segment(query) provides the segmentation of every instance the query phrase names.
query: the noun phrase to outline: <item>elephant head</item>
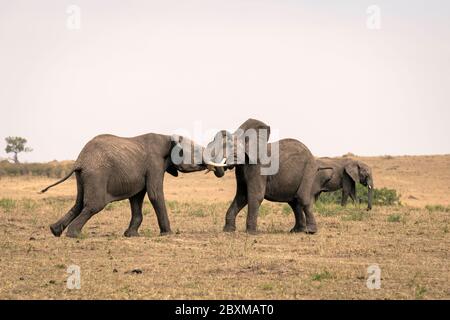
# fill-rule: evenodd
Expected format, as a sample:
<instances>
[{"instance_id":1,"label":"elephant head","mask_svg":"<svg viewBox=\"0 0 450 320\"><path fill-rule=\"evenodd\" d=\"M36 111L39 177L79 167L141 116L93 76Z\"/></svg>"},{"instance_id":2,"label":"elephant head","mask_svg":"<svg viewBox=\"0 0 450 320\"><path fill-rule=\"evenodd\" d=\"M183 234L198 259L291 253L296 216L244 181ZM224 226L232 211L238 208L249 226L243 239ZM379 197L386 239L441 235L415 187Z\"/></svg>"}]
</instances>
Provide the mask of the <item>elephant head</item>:
<instances>
[{"instance_id":1,"label":"elephant head","mask_svg":"<svg viewBox=\"0 0 450 320\"><path fill-rule=\"evenodd\" d=\"M174 176L178 176L178 171L186 173L189 172L199 171L207 169L207 165L204 158L204 154L205 148L197 144L193 141L185 137L177 135L171 135L171 146L169 155L166 161L167 172ZM224 174L224 169L221 167L215 170L214 172L217 177L222 177Z\"/></svg>"},{"instance_id":2,"label":"elephant head","mask_svg":"<svg viewBox=\"0 0 450 320\"><path fill-rule=\"evenodd\" d=\"M270 131L270 127L261 121L253 119L248 119L233 133L223 130L218 132L210 143L206 146L206 163L209 170L217 170L218 168L231 169L236 165L249 164L257 164L261 162L262 155L267 154L268 142Z\"/></svg>"},{"instance_id":3,"label":"elephant head","mask_svg":"<svg viewBox=\"0 0 450 320\"><path fill-rule=\"evenodd\" d=\"M343 183L349 183L352 181L355 183L360 183L368 187L368 207L369 211L372 207L373 189L373 181L372 172L370 167L363 163L358 161L352 161L346 165L345 164L344 171L344 176Z\"/></svg>"}]
</instances>

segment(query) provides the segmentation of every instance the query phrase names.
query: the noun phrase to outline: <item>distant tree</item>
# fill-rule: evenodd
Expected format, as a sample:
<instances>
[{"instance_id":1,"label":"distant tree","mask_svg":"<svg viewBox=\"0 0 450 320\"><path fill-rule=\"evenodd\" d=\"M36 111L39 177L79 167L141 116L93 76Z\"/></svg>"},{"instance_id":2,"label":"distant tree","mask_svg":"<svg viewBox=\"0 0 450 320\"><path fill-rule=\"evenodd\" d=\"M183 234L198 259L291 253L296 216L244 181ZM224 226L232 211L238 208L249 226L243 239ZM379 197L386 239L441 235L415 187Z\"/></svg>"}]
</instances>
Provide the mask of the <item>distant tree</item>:
<instances>
[{"instance_id":1,"label":"distant tree","mask_svg":"<svg viewBox=\"0 0 450 320\"><path fill-rule=\"evenodd\" d=\"M19 137L9 137L5 138L7 145L5 149L6 153L13 153L14 155L13 159L15 163L19 163L18 154L22 152L30 152L34 150L30 149L32 148L26 147L27 140L25 138Z\"/></svg>"}]
</instances>

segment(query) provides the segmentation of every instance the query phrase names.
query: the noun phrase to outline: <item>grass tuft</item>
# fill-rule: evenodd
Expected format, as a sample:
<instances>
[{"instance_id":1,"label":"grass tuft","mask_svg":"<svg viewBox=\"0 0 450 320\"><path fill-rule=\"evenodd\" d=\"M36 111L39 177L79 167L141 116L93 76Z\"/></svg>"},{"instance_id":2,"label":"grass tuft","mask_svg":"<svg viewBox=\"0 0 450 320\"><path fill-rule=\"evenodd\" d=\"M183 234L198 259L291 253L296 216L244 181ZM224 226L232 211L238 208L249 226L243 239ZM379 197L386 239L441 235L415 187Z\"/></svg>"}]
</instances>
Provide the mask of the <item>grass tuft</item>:
<instances>
[{"instance_id":1,"label":"grass tuft","mask_svg":"<svg viewBox=\"0 0 450 320\"><path fill-rule=\"evenodd\" d=\"M438 212L450 212L450 206L444 207L446 206L440 205L426 205L425 207L428 211L429 213Z\"/></svg>"},{"instance_id":2,"label":"grass tuft","mask_svg":"<svg viewBox=\"0 0 450 320\"><path fill-rule=\"evenodd\" d=\"M366 211L364 210L354 209L356 210L351 210L345 215L342 218L343 221L361 221L365 220L368 216L370 214Z\"/></svg>"},{"instance_id":3,"label":"grass tuft","mask_svg":"<svg viewBox=\"0 0 450 320\"><path fill-rule=\"evenodd\" d=\"M265 283L261 285L261 289L265 291L270 291L274 289L274 285L270 283Z\"/></svg>"},{"instance_id":4,"label":"grass tuft","mask_svg":"<svg viewBox=\"0 0 450 320\"><path fill-rule=\"evenodd\" d=\"M389 215L387 219L388 222L400 222L401 220L401 215L395 213L390 215Z\"/></svg>"},{"instance_id":5,"label":"grass tuft","mask_svg":"<svg viewBox=\"0 0 450 320\"><path fill-rule=\"evenodd\" d=\"M415 288L415 298L418 300L420 300L424 299L425 293L426 295L427 290L424 286L418 285Z\"/></svg>"},{"instance_id":6,"label":"grass tuft","mask_svg":"<svg viewBox=\"0 0 450 320\"><path fill-rule=\"evenodd\" d=\"M290 206L287 204L283 204L282 207L282 214L284 215L288 215L292 214L292 210Z\"/></svg>"},{"instance_id":7,"label":"grass tuft","mask_svg":"<svg viewBox=\"0 0 450 320\"><path fill-rule=\"evenodd\" d=\"M317 273L313 274L311 277L312 280L315 281L320 281L318 282L329 279L333 279L335 277L329 271L325 270L324 271Z\"/></svg>"},{"instance_id":8,"label":"grass tuft","mask_svg":"<svg viewBox=\"0 0 450 320\"><path fill-rule=\"evenodd\" d=\"M10 212L15 209L17 205L17 201L9 198L4 198L0 199L0 208L1 208L6 212Z\"/></svg>"}]
</instances>

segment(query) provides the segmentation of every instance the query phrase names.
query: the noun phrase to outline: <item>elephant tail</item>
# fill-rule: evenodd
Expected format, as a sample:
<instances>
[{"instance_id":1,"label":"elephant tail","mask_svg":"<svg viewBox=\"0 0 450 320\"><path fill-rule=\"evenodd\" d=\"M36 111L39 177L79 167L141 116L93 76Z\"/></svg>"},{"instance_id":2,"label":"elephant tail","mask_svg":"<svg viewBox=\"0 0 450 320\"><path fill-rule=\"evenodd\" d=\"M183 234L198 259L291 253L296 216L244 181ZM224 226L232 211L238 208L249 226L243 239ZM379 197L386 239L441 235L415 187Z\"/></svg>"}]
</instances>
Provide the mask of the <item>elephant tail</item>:
<instances>
[{"instance_id":1,"label":"elephant tail","mask_svg":"<svg viewBox=\"0 0 450 320\"><path fill-rule=\"evenodd\" d=\"M76 169L72 169L70 173L66 176L55 183L47 187L39 192L40 194L44 193L50 189L51 188L65 181L76 171L78 170Z\"/></svg>"}]
</instances>

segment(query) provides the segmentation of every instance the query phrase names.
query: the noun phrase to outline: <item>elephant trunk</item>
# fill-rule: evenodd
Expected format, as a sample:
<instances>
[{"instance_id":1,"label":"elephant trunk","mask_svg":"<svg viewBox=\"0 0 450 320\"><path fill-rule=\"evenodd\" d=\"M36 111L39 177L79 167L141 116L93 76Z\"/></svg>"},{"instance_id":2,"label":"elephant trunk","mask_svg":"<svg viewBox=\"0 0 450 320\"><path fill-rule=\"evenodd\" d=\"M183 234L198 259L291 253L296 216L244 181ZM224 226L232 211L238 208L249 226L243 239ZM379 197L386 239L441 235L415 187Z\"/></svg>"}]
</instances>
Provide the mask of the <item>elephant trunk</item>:
<instances>
[{"instance_id":1,"label":"elephant trunk","mask_svg":"<svg viewBox=\"0 0 450 320\"><path fill-rule=\"evenodd\" d=\"M225 169L226 165L223 163L215 163L204 158L203 161L206 165L207 170L206 173L208 173L211 171L213 171L215 176L219 178L223 177L225 173Z\"/></svg>"},{"instance_id":2,"label":"elephant trunk","mask_svg":"<svg viewBox=\"0 0 450 320\"><path fill-rule=\"evenodd\" d=\"M216 167L214 171L215 176L219 178L223 177L225 173L225 171L223 167Z\"/></svg>"},{"instance_id":3,"label":"elephant trunk","mask_svg":"<svg viewBox=\"0 0 450 320\"><path fill-rule=\"evenodd\" d=\"M371 178L368 182L368 208L366 209L371 210L372 208L373 192L373 182Z\"/></svg>"}]
</instances>

